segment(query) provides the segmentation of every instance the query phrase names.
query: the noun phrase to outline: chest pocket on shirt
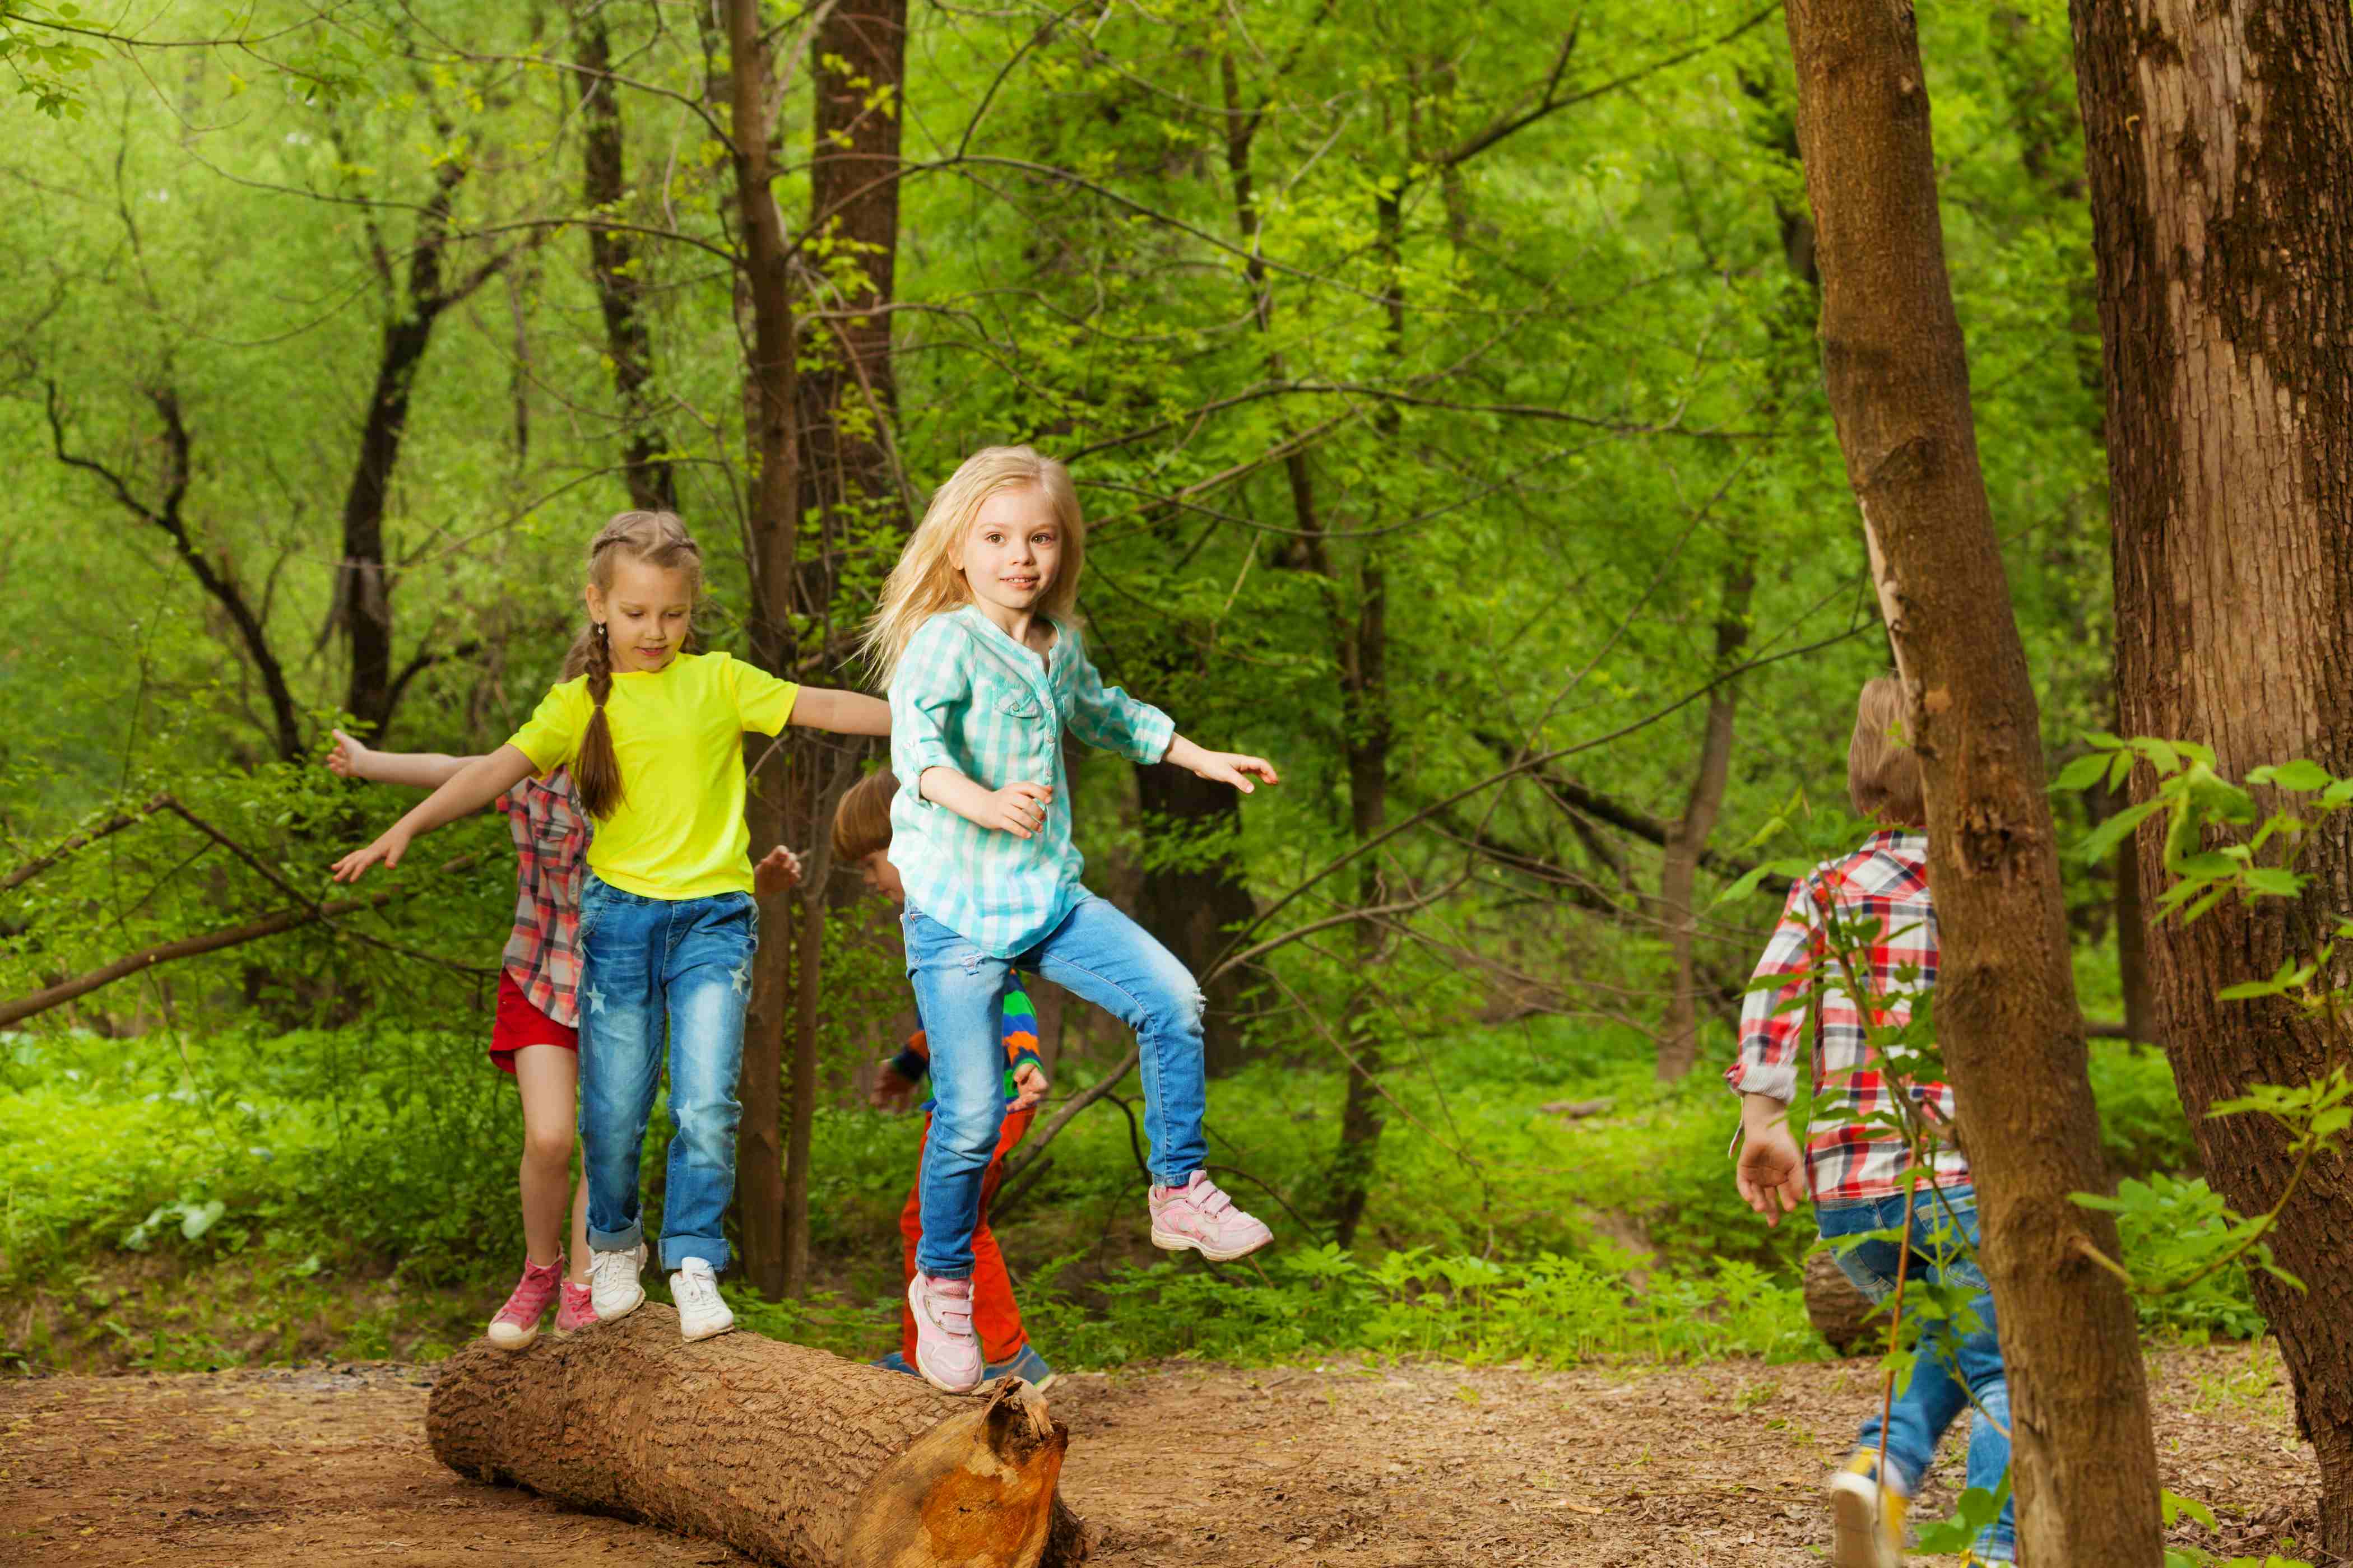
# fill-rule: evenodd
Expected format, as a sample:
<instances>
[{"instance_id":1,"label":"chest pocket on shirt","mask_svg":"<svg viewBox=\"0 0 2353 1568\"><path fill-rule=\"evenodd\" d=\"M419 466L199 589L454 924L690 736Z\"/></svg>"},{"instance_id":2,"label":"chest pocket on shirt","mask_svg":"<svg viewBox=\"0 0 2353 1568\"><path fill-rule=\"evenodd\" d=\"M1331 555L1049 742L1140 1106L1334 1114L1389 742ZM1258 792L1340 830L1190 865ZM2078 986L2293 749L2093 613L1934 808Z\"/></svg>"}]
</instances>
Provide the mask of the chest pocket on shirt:
<instances>
[{"instance_id":1,"label":"chest pocket on shirt","mask_svg":"<svg viewBox=\"0 0 2353 1568\"><path fill-rule=\"evenodd\" d=\"M1041 721L1047 717L1045 710L1034 693L1024 685L991 679L982 683L976 694L982 702L1005 717L1026 723Z\"/></svg>"}]
</instances>

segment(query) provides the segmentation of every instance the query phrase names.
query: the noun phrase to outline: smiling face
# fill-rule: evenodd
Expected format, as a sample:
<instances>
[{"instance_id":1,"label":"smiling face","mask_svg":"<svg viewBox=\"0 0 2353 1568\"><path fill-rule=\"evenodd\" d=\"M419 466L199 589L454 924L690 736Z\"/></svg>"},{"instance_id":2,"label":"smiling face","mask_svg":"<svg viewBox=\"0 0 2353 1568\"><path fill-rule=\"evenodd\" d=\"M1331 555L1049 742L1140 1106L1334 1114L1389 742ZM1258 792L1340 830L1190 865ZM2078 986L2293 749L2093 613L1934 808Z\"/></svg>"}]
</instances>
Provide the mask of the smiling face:
<instances>
[{"instance_id":1,"label":"smiling face","mask_svg":"<svg viewBox=\"0 0 2353 1568\"><path fill-rule=\"evenodd\" d=\"M604 626L616 672L655 672L666 667L680 650L690 629L695 585L693 574L685 567L659 567L641 560L624 557L615 563L609 587L590 583L585 593L591 618Z\"/></svg>"},{"instance_id":2,"label":"smiling face","mask_svg":"<svg viewBox=\"0 0 2353 1568\"><path fill-rule=\"evenodd\" d=\"M985 605L1020 615L1033 613L1055 583L1060 569L1065 530L1050 499L1041 489L1024 486L996 491L981 505L954 559L976 598Z\"/></svg>"}]
</instances>

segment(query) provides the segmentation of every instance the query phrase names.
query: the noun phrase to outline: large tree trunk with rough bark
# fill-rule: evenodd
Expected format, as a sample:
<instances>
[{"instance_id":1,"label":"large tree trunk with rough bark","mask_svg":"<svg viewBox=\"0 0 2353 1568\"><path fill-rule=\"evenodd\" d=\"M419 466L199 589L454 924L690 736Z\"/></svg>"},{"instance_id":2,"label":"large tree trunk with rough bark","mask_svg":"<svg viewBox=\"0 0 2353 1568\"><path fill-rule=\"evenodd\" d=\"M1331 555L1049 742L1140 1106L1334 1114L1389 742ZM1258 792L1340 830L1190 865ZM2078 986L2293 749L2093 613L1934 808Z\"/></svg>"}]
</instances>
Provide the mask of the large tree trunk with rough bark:
<instances>
[{"instance_id":1,"label":"large tree trunk with rough bark","mask_svg":"<svg viewBox=\"0 0 2353 1568\"><path fill-rule=\"evenodd\" d=\"M797 543L794 291L782 216L770 185L776 174L770 134L775 89L758 0L724 0L723 22L728 55L728 88L740 289L752 325L744 368L746 443L753 469L745 502L752 611L746 618L750 658L760 668L788 679L797 673L799 646L791 613ZM763 943L755 958L739 1089L741 1110L736 1202L744 1274L761 1292L778 1297L786 1291L788 1244L782 1137L784 1038L786 1020L794 1016L792 944L784 940L786 894L763 900L763 922L779 940ZM745 814L756 855L786 839L787 803L797 782L776 749L763 737L749 737L752 762Z\"/></svg>"},{"instance_id":2,"label":"large tree trunk with rough bark","mask_svg":"<svg viewBox=\"0 0 2353 1568\"><path fill-rule=\"evenodd\" d=\"M1907 730L1924 767L1940 954L1936 1017L1974 1172L2011 1398L2014 1486L2024 1562L2156 1568L2162 1552L2154 1448L2135 1311L2123 1285L2090 1256L2116 1251L2114 1223L2069 1197L2102 1186L2105 1172L2076 1000L2035 702L1977 457L1965 352L1945 267L1929 112L1911 7L1886 0L1791 0L1786 11L1799 89L1799 129L1823 279L1822 345L1828 392L1908 699Z\"/></svg>"},{"instance_id":3,"label":"large tree trunk with rough bark","mask_svg":"<svg viewBox=\"0 0 2353 1568\"><path fill-rule=\"evenodd\" d=\"M513 1354L480 1342L444 1363L428 1403L427 1436L437 1458L465 1476L520 1485L570 1506L621 1515L730 1545L769 1563L807 1568L1061 1568L1085 1560L1085 1531L1057 1494L1068 1434L1030 1385L1007 1378L975 1398L943 1396L919 1380L744 1331L688 1344L670 1308L651 1303L623 1321Z\"/></svg>"},{"instance_id":4,"label":"large tree trunk with rough bark","mask_svg":"<svg viewBox=\"0 0 2353 1568\"><path fill-rule=\"evenodd\" d=\"M2080 96L2087 139L2107 377L2120 719L2126 731L2210 745L2225 773L2306 756L2336 773L2353 772L2353 19L2343 0L2257 1L2223 8L2173 0L2074 5ZM2312 879L2302 899L2222 905L2189 926L2170 922L2151 931L2147 963L2156 1014L2211 1179L2243 1214L2270 1210L2287 1188L2292 1163L2278 1127L2260 1115L2204 1119L2207 1107L2257 1084L2303 1084L2344 1060L2343 1035L2283 999L2221 1003L2217 991L2312 955L2353 900L2353 823L2336 816L2316 826L2297 867ZM2324 1157L2289 1200L2270 1239L2279 1262L2309 1288L2299 1292L2257 1273L2254 1293L2276 1333L2322 1472L2321 1544L2331 1560L2353 1551L2353 1166ZM2163 886L2160 836L2148 830L2138 847L2147 888Z\"/></svg>"}]
</instances>

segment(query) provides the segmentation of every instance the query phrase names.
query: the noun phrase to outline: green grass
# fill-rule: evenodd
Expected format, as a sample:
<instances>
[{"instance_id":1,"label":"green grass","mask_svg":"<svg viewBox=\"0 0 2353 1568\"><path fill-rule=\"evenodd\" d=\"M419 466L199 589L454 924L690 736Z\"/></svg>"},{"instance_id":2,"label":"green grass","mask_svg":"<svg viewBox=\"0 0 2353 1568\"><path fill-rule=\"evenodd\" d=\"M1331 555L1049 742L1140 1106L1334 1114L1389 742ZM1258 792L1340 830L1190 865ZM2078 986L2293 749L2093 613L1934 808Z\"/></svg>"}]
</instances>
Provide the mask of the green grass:
<instances>
[{"instance_id":1,"label":"green grass","mask_svg":"<svg viewBox=\"0 0 2353 1568\"><path fill-rule=\"evenodd\" d=\"M1664 1090L1651 1082L1643 1041L1544 1021L1468 1033L1447 1043L1445 1079L1398 1068L1364 1224L1352 1252L1332 1246L1324 1202L1345 1086L1339 1075L1268 1060L1211 1086L1210 1161L1225 1183L1278 1226L1279 1245L1254 1268L1169 1260L1148 1246L1129 1117L1109 1101L1075 1121L997 1226L1039 1343L1058 1364L1099 1365L1176 1353L1248 1363L1352 1351L1546 1362L1818 1353L1794 1282L1810 1227L1765 1228L1736 1199L1724 1152L1735 1110L1711 1076ZM484 1067L471 1034L359 1029L278 1036L0 1038L0 1306L9 1359L26 1366L126 1365L174 1369L326 1354L428 1356L472 1335L511 1283L522 1243L512 1192L519 1116L508 1082ZM858 1356L895 1345L901 1209L914 1166L922 1119L828 1108L818 1117L811 1208L818 1289L806 1303L731 1293L752 1326ZM2127 1170L2168 1169L2189 1148L2161 1055L2102 1045L2093 1056L2114 1158ZM2244 1335L2255 1323L2235 1274L2161 1313L2163 1326L2193 1334ZM649 1226L659 1213L662 1116L649 1135ZM1544 1112L1546 1102L1602 1098L1609 1110L1577 1121ZM1415 1043L1397 1041L1390 1059L1413 1062Z\"/></svg>"}]
</instances>

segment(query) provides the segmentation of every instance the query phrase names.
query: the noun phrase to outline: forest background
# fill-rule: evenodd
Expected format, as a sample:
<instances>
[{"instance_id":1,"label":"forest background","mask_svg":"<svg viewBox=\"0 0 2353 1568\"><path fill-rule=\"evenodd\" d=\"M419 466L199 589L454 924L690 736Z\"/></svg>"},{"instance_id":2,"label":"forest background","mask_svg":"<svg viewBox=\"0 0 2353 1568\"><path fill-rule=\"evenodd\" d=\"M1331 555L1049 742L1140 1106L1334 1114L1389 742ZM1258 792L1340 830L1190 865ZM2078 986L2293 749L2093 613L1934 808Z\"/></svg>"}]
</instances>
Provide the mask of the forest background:
<instances>
[{"instance_id":1,"label":"forest background","mask_svg":"<svg viewBox=\"0 0 2353 1568\"><path fill-rule=\"evenodd\" d=\"M1211 980L1213 1168L1283 1230L1262 1275L1166 1263L1145 1244L1122 1032L1082 1005L1044 999L1056 1100L998 1207L1039 1349L1070 1366L1186 1352L1249 1360L1354 1349L1499 1357L1826 1355L1799 1300L1804 1235L1760 1226L1732 1193L1721 1086L1745 980L1781 896L1757 863L1848 837L1841 775L1856 689L1890 658L1818 369L1819 289L1779 10L1738 5L896 6L365 4L160 8L120 47L73 11L11 6L0 362L0 604L13 630L0 657L0 1356L14 1367L202 1367L312 1354L433 1356L470 1336L517 1254L514 1097L480 1056L513 883L503 823L462 824L357 906L325 905L324 865L406 805L321 766L337 722L398 750L485 751L529 713L577 626L581 547L613 510L674 502L712 563L700 639L804 679L861 685L847 646L923 495L976 445L1030 440L1071 461L1092 521L1084 612L1105 675L1173 711L1187 732L1275 758L1287 783L1240 803L1163 769L1072 756L1090 878ZM1922 8L1952 288L1970 351L1983 470L2054 763L2114 722L2110 569L2097 290L2064 5ZM873 1065L912 1024L891 921L821 849L828 805L874 755L795 741L754 746L754 826L812 855L808 884L767 911L736 1219L754 1323L858 1355L887 1349L918 1121L864 1109ZM2067 907L2111 1173L2149 1184L2124 1246L2221 1225L2137 981L2139 887L2131 851L2069 860ZM2263 1324L2236 1268L2143 1307L2164 1332L2253 1336ZM2057 803L2071 839L2118 804L2098 792ZM760 27L761 71L732 76L730 23Z\"/></svg>"}]
</instances>

